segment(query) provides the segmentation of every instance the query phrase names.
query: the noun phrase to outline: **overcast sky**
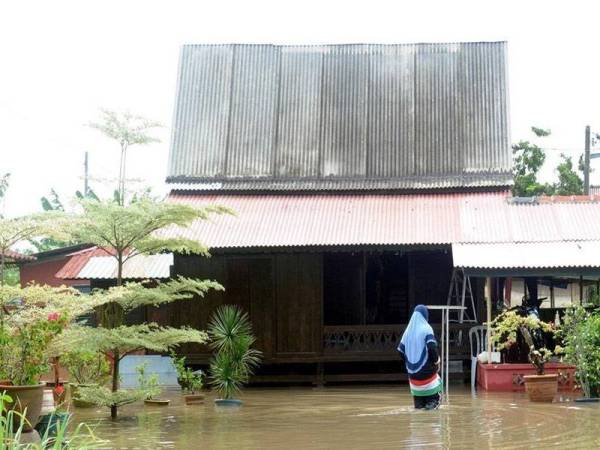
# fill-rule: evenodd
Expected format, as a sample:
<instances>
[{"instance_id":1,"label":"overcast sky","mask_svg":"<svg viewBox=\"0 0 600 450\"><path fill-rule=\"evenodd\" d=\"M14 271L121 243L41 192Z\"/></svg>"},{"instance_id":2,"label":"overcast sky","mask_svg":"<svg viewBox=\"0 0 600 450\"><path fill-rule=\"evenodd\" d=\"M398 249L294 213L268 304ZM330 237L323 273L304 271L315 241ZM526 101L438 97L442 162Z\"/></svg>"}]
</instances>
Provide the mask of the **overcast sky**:
<instances>
[{"instance_id":1,"label":"overcast sky","mask_svg":"<svg viewBox=\"0 0 600 450\"><path fill-rule=\"evenodd\" d=\"M386 43L496 40L509 41L510 104L512 141L530 137L530 124L551 129L553 134L541 142L551 149L544 177L549 178L561 151L577 156L583 149L585 124L600 131L600 33L598 29L600 6L592 6L597 2L507 1L332 1L326 0L282 1L127 1L4 1L0 7L0 173L9 172L13 175L3 210L10 216L39 210L39 198L53 187L66 199L83 186L83 152L89 151L91 176L100 180L115 176L118 170L118 147L84 124L98 117L98 108L127 109L163 122L167 126L158 133L163 143L131 149L128 173L161 192L164 188L179 48L183 43ZM600 182L600 160L596 160L597 170L591 180ZM92 181L92 187L103 193L102 181Z\"/></svg>"}]
</instances>

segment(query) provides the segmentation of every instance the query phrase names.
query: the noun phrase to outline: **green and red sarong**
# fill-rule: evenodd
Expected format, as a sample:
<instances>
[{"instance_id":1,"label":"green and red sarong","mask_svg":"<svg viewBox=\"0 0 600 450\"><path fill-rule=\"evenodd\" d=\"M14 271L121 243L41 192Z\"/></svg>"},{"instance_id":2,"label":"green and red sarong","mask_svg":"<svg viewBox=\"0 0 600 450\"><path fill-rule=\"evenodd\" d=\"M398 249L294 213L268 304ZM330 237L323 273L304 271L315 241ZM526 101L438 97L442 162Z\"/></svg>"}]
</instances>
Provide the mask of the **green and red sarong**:
<instances>
[{"instance_id":1,"label":"green and red sarong","mask_svg":"<svg viewBox=\"0 0 600 450\"><path fill-rule=\"evenodd\" d=\"M436 373L428 378L423 380L419 380L413 379L409 377L409 381L411 393L414 396L419 396L421 397L434 395L442 391L442 382L440 376Z\"/></svg>"}]
</instances>

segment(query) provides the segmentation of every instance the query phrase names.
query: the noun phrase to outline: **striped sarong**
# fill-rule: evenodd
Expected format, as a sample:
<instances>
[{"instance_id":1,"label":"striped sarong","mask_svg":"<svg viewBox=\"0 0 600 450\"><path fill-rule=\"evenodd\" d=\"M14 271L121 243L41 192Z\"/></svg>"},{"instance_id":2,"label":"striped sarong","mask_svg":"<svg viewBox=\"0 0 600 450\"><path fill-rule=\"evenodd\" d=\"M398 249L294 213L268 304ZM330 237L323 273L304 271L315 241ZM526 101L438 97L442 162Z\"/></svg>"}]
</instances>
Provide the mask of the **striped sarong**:
<instances>
[{"instance_id":1,"label":"striped sarong","mask_svg":"<svg viewBox=\"0 0 600 450\"><path fill-rule=\"evenodd\" d=\"M436 373L429 378L424 380L417 380L409 378L410 389L413 396L429 396L433 395L442 391L442 383L441 379L437 373Z\"/></svg>"}]
</instances>

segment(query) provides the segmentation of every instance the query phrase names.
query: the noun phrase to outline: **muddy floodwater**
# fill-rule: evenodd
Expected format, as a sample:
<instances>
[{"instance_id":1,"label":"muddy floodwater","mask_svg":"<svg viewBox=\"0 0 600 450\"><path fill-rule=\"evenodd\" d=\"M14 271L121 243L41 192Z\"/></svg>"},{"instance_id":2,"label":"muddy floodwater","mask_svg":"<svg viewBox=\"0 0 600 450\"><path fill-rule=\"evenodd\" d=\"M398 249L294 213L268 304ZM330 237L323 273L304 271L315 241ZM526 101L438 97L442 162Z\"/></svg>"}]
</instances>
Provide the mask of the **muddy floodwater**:
<instances>
[{"instance_id":1,"label":"muddy floodwater","mask_svg":"<svg viewBox=\"0 0 600 450\"><path fill-rule=\"evenodd\" d=\"M112 422L106 418L108 411L100 409L76 410L75 421L84 421L94 427L97 434L108 441L107 448L128 449L306 449L386 449L412 448L501 449L546 448L577 449L600 448L600 404L587 404L568 401L545 404L530 403L523 394L501 393L472 395L469 388L451 385L450 402L437 411L414 411L407 385L392 385L312 388L285 388L247 389L243 395L244 405L240 409L215 407L209 392L203 405L184 406L179 391L166 391L163 397L172 399L171 407L152 407L139 404L122 407L119 421Z\"/></svg>"}]
</instances>

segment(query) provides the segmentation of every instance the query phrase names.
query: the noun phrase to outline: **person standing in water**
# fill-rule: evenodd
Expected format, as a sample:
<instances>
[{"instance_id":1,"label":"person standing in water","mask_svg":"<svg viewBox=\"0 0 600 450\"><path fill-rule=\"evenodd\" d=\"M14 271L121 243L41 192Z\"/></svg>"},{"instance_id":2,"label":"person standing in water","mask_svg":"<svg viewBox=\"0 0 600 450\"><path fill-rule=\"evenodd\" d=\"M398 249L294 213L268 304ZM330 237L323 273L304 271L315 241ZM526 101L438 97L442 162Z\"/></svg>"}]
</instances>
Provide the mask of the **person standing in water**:
<instances>
[{"instance_id":1,"label":"person standing in water","mask_svg":"<svg viewBox=\"0 0 600 450\"><path fill-rule=\"evenodd\" d=\"M442 383L438 373L440 363L438 351L438 345L431 326L428 322L428 308L423 305L416 305L408 325L397 348L404 360L409 377L409 382L414 401L415 409L436 409L440 403L442 387Z\"/></svg>"}]
</instances>

